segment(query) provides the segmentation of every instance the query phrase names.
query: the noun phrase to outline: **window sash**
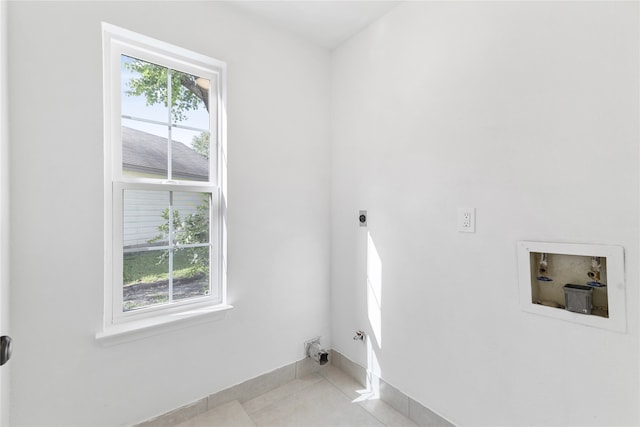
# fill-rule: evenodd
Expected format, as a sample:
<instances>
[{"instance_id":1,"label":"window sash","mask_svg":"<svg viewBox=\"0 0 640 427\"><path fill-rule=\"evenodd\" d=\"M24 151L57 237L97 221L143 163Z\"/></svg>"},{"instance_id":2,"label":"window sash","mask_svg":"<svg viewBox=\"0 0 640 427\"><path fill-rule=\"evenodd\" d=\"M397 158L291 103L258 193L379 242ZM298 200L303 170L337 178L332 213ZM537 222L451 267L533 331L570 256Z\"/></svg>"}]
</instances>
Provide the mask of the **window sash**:
<instances>
[{"instance_id":1,"label":"window sash","mask_svg":"<svg viewBox=\"0 0 640 427\"><path fill-rule=\"evenodd\" d=\"M223 279L223 258L221 254L221 231L222 223L220 216L222 211L220 203L219 189L213 185L204 189L198 185L159 184L149 183L113 182L112 198L113 197L112 209L113 227L114 231L113 238L112 268L113 274L113 290L111 311L113 324L154 316L161 312L171 312L180 310L187 306L195 308L201 306L224 303L224 296L222 287ZM161 246L153 249L171 248L204 247L209 247L209 295L181 300L175 300L165 303L148 306L129 311L124 311L124 282L123 277L124 265L124 193L128 190L135 190L169 192L190 192L210 196L209 223L209 240L208 244L175 245Z\"/></svg>"},{"instance_id":2,"label":"window sash","mask_svg":"<svg viewBox=\"0 0 640 427\"><path fill-rule=\"evenodd\" d=\"M112 39L110 47L110 82L111 120L109 124L112 143L110 171L112 179L116 181L136 181L136 178L124 176L122 170L122 146L121 121L123 117L121 111L121 55L124 55L159 65L159 66L209 79L217 89L213 97L210 89L209 98L210 108L215 107L215 114L210 114L209 131L210 145L209 168L209 184L219 185L223 179L219 156L222 141L224 137L222 122L224 124L224 80L222 74L223 68L217 70L214 66L202 64L197 65L160 53L151 51L131 43L116 39ZM158 121L158 125L180 128L189 128L175 123L171 119L165 122ZM173 179L172 181L183 182Z\"/></svg>"}]
</instances>

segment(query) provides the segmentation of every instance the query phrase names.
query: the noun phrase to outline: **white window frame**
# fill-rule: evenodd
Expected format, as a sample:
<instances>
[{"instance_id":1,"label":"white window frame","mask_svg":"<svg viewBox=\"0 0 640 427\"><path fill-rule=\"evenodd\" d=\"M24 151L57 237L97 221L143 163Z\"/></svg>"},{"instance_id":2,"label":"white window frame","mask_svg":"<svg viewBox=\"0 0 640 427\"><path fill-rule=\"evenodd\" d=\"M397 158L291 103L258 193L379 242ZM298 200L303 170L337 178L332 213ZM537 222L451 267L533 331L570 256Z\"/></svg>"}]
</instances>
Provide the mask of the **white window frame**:
<instances>
[{"instance_id":1,"label":"white window frame","mask_svg":"<svg viewBox=\"0 0 640 427\"><path fill-rule=\"evenodd\" d=\"M222 312L231 307L227 304L226 283L226 64L221 61L163 42L108 24L103 22L104 142L104 236L105 244L104 267L104 326L96 338L101 339L124 334L129 336L139 330L155 330L160 326ZM210 98L210 103L217 103L216 116L211 118L210 131L209 182L169 180L127 176L122 173L121 102L121 54L208 79L216 84L218 97ZM130 189L138 190L210 193L210 238L213 243L210 247L210 267L211 293L206 296L142 308L123 312L123 192Z\"/></svg>"}]
</instances>

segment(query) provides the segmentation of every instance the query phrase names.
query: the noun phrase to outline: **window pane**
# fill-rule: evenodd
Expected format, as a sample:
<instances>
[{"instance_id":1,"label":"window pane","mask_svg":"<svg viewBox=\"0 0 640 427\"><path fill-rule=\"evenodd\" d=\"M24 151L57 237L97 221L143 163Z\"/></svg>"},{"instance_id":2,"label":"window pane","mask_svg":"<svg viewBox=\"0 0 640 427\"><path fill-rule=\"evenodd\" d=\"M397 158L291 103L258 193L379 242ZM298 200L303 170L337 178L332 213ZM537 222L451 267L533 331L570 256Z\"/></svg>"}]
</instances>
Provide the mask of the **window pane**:
<instances>
[{"instance_id":1,"label":"window pane","mask_svg":"<svg viewBox=\"0 0 640 427\"><path fill-rule=\"evenodd\" d=\"M206 194L190 192L173 192L174 241L178 245L201 244L209 243L210 213L210 204L209 200L210 196Z\"/></svg>"},{"instance_id":2,"label":"window pane","mask_svg":"<svg viewBox=\"0 0 640 427\"><path fill-rule=\"evenodd\" d=\"M210 131L209 95L216 92L215 81L164 67L121 54L121 102L123 158L123 172L124 176L148 177L162 179L209 181ZM217 106L217 93L212 104Z\"/></svg>"},{"instance_id":3,"label":"window pane","mask_svg":"<svg viewBox=\"0 0 640 427\"><path fill-rule=\"evenodd\" d=\"M123 175L133 177L143 177L161 179L168 179L168 151L167 128L162 126L122 119L122 161Z\"/></svg>"},{"instance_id":4,"label":"window pane","mask_svg":"<svg viewBox=\"0 0 640 427\"><path fill-rule=\"evenodd\" d=\"M178 71L172 69L172 119L174 123L181 125L207 131L210 129L209 116L209 94L210 80L200 77Z\"/></svg>"},{"instance_id":5,"label":"window pane","mask_svg":"<svg viewBox=\"0 0 640 427\"><path fill-rule=\"evenodd\" d=\"M204 296L210 294L209 267L210 263L209 254L209 246L202 247L178 249L174 251L174 275L173 284L174 300L179 300Z\"/></svg>"},{"instance_id":6,"label":"window pane","mask_svg":"<svg viewBox=\"0 0 640 427\"><path fill-rule=\"evenodd\" d=\"M121 115L169 123L167 102L168 86L167 68L121 54Z\"/></svg>"},{"instance_id":7,"label":"window pane","mask_svg":"<svg viewBox=\"0 0 640 427\"><path fill-rule=\"evenodd\" d=\"M178 180L205 181L209 181L209 134L206 132L199 132L177 128L172 128L172 137L175 141L172 145L172 179Z\"/></svg>"},{"instance_id":8,"label":"window pane","mask_svg":"<svg viewBox=\"0 0 640 427\"><path fill-rule=\"evenodd\" d=\"M124 227L123 245L125 250L137 247L147 247L151 245L168 245L169 227L169 218L170 192L160 191L126 190L124 193L124 213L123 217Z\"/></svg>"},{"instance_id":9,"label":"window pane","mask_svg":"<svg viewBox=\"0 0 640 427\"><path fill-rule=\"evenodd\" d=\"M207 193L139 190L124 190L124 230L123 311L129 311L153 305L179 300L210 295L210 250L209 246L210 230L211 195Z\"/></svg>"},{"instance_id":10,"label":"window pane","mask_svg":"<svg viewBox=\"0 0 640 427\"><path fill-rule=\"evenodd\" d=\"M169 302L169 250L144 250L133 252L125 253L123 261L123 312L134 310L149 306Z\"/></svg>"}]
</instances>

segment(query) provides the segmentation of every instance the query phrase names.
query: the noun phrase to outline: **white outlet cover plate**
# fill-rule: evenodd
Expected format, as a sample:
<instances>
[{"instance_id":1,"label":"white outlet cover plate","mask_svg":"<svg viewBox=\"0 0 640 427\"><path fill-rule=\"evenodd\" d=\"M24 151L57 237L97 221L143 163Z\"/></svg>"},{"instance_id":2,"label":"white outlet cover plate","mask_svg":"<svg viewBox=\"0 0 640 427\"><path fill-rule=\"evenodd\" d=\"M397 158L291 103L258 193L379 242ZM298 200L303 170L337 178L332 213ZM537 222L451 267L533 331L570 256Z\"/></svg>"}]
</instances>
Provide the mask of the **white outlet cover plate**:
<instances>
[{"instance_id":1,"label":"white outlet cover plate","mask_svg":"<svg viewBox=\"0 0 640 427\"><path fill-rule=\"evenodd\" d=\"M475 221L476 215L475 208L458 208L457 227L459 232L471 233L475 233Z\"/></svg>"}]
</instances>

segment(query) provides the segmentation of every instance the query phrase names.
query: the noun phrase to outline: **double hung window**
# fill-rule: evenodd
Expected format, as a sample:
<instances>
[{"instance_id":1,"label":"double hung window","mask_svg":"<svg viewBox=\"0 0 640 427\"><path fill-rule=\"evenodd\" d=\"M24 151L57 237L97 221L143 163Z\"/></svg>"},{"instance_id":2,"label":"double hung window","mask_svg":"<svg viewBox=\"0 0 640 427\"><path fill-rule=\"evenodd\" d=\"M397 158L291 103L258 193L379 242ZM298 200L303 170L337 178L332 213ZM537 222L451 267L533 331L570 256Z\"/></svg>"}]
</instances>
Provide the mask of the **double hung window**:
<instances>
[{"instance_id":1,"label":"double hung window","mask_svg":"<svg viewBox=\"0 0 640 427\"><path fill-rule=\"evenodd\" d=\"M103 23L105 110L105 239L106 244L105 287L105 326L177 314L197 308L221 306L225 305L225 180L226 176L224 95L225 85L225 64L217 60Z\"/></svg>"}]
</instances>

